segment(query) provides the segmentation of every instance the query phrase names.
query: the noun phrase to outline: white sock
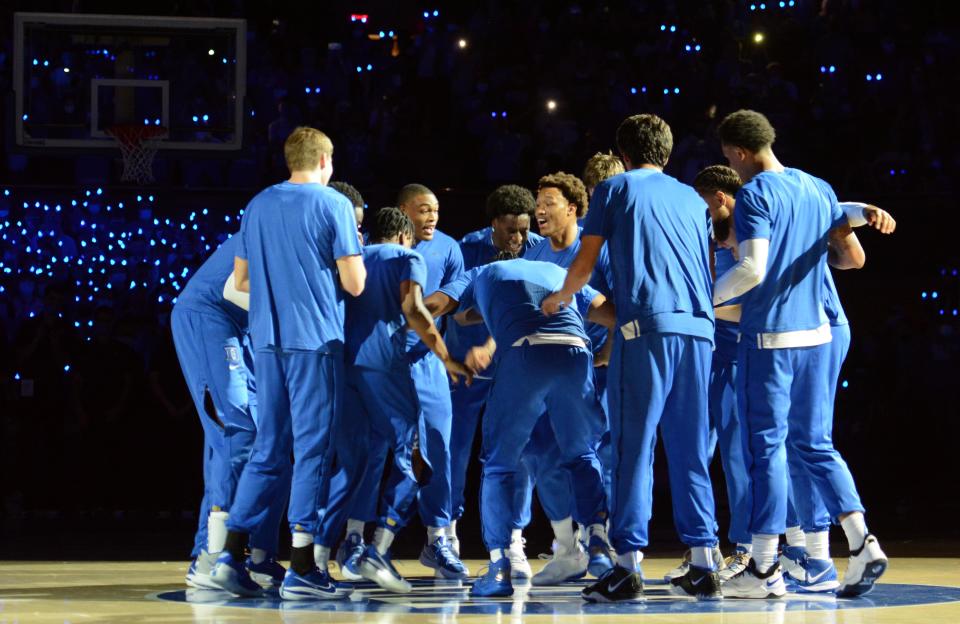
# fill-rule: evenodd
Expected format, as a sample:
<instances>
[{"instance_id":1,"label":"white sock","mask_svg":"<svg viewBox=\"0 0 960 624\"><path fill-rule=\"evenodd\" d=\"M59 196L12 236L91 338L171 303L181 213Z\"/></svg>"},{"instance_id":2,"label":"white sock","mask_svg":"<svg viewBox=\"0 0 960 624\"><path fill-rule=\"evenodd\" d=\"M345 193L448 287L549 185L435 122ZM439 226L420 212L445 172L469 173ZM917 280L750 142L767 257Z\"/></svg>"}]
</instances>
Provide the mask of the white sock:
<instances>
[{"instance_id":1,"label":"white sock","mask_svg":"<svg viewBox=\"0 0 960 624\"><path fill-rule=\"evenodd\" d=\"M355 534L360 536L362 541L364 535L364 531L365 523L361 520L352 519L348 519L347 523L346 534L348 536Z\"/></svg>"},{"instance_id":2,"label":"white sock","mask_svg":"<svg viewBox=\"0 0 960 624\"><path fill-rule=\"evenodd\" d=\"M220 511L210 511L208 518L208 527L207 552L211 554L221 553L224 547L227 534L226 522L229 516L228 512Z\"/></svg>"},{"instance_id":3,"label":"white sock","mask_svg":"<svg viewBox=\"0 0 960 624\"><path fill-rule=\"evenodd\" d=\"M503 553L502 549L495 549L490 551L490 559L492 563L496 563L503 558Z\"/></svg>"},{"instance_id":4,"label":"white sock","mask_svg":"<svg viewBox=\"0 0 960 624\"><path fill-rule=\"evenodd\" d=\"M854 512L841 521L841 525L847 538L849 547L851 551L857 550L864 544L867 534L864 515L859 512Z\"/></svg>"},{"instance_id":5,"label":"white sock","mask_svg":"<svg viewBox=\"0 0 960 624\"><path fill-rule=\"evenodd\" d=\"M759 572L764 573L770 569L775 564L777 557L777 551L779 543L779 535L754 534L752 540L752 557Z\"/></svg>"},{"instance_id":6,"label":"white sock","mask_svg":"<svg viewBox=\"0 0 960 624\"><path fill-rule=\"evenodd\" d=\"M267 559L267 553L264 549L256 548L252 548L250 558L251 556L251 561L255 564L259 564L263 562Z\"/></svg>"},{"instance_id":7,"label":"white sock","mask_svg":"<svg viewBox=\"0 0 960 624\"><path fill-rule=\"evenodd\" d=\"M323 546L318 544L314 544L314 557L316 566L322 571L327 571L331 551L330 547Z\"/></svg>"},{"instance_id":8,"label":"white sock","mask_svg":"<svg viewBox=\"0 0 960 624\"><path fill-rule=\"evenodd\" d=\"M752 553L752 543L738 543L736 547L744 552L748 553Z\"/></svg>"},{"instance_id":9,"label":"white sock","mask_svg":"<svg viewBox=\"0 0 960 624\"><path fill-rule=\"evenodd\" d=\"M433 544L437 539L446 537L446 527L427 527L426 531L427 535L427 544Z\"/></svg>"},{"instance_id":10,"label":"white sock","mask_svg":"<svg viewBox=\"0 0 960 624\"><path fill-rule=\"evenodd\" d=\"M575 552L577 544L571 517L558 521L551 521L551 525L553 529L558 546L558 553L567 554Z\"/></svg>"},{"instance_id":11,"label":"white sock","mask_svg":"<svg viewBox=\"0 0 960 624\"><path fill-rule=\"evenodd\" d=\"M794 527L788 527L785 532L786 541L789 546L796 547L805 547L805 535L803 531L798 525Z\"/></svg>"},{"instance_id":12,"label":"white sock","mask_svg":"<svg viewBox=\"0 0 960 624\"><path fill-rule=\"evenodd\" d=\"M520 544L522 547L522 529L518 528L516 529L512 529L511 534L511 544Z\"/></svg>"},{"instance_id":13,"label":"white sock","mask_svg":"<svg viewBox=\"0 0 960 624\"><path fill-rule=\"evenodd\" d=\"M605 525L598 523L589 526L586 531L587 541L594 536L598 536L604 543L608 543L608 539L606 530Z\"/></svg>"},{"instance_id":14,"label":"white sock","mask_svg":"<svg viewBox=\"0 0 960 624\"><path fill-rule=\"evenodd\" d=\"M309 546L314 543L313 535L309 533L301 531L294 531L292 534L292 546L295 548L300 548Z\"/></svg>"},{"instance_id":15,"label":"white sock","mask_svg":"<svg viewBox=\"0 0 960 624\"><path fill-rule=\"evenodd\" d=\"M627 553L617 555L617 564L622 567L632 572L640 572L640 565L643 559L643 553L640 551L632 551Z\"/></svg>"},{"instance_id":16,"label":"white sock","mask_svg":"<svg viewBox=\"0 0 960 624\"><path fill-rule=\"evenodd\" d=\"M714 547L691 547L691 564L701 569L712 570L716 569L716 565L713 556Z\"/></svg>"},{"instance_id":17,"label":"white sock","mask_svg":"<svg viewBox=\"0 0 960 624\"><path fill-rule=\"evenodd\" d=\"M829 531L805 532L805 548L809 557L815 559L830 559L829 544Z\"/></svg>"},{"instance_id":18,"label":"white sock","mask_svg":"<svg viewBox=\"0 0 960 624\"><path fill-rule=\"evenodd\" d=\"M388 529L382 527L378 527L375 532L374 537L374 545L378 553L383 555L388 553L395 537L394 533Z\"/></svg>"},{"instance_id":19,"label":"white sock","mask_svg":"<svg viewBox=\"0 0 960 624\"><path fill-rule=\"evenodd\" d=\"M449 540L453 540L457 539L457 531L456 533L457 520L452 520L450 524L446 527L445 532L446 536Z\"/></svg>"}]
</instances>

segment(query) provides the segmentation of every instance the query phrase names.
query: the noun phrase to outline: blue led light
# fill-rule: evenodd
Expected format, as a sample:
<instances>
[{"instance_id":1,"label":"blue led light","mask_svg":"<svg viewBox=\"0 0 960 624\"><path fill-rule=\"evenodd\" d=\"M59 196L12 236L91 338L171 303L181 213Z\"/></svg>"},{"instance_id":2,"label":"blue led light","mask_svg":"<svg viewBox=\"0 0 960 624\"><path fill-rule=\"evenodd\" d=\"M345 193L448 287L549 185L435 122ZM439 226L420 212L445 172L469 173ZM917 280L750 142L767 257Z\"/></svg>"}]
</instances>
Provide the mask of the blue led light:
<instances>
[{"instance_id":1,"label":"blue led light","mask_svg":"<svg viewBox=\"0 0 960 624\"><path fill-rule=\"evenodd\" d=\"M691 51L691 47L688 43L686 46L685 44L685 50L686 52L690 52Z\"/></svg>"},{"instance_id":2,"label":"blue led light","mask_svg":"<svg viewBox=\"0 0 960 624\"><path fill-rule=\"evenodd\" d=\"M25 121L26 121L29 119L29 115L26 113L25 112L22 116L22 120Z\"/></svg>"},{"instance_id":3,"label":"blue led light","mask_svg":"<svg viewBox=\"0 0 960 624\"><path fill-rule=\"evenodd\" d=\"M663 31L667 30L665 29L667 28L665 24L661 24L660 26L660 30Z\"/></svg>"},{"instance_id":4,"label":"blue led light","mask_svg":"<svg viewBox=\"0 0 960 624\"><path fill-rule=\"evenodd\" d=\"M671 25L670 27L670 31L671 33L676 32L676 28L677 29L675 25Z\"/></svg>"},{"instance_id":5,"label":"blue led light","mask_svg":"<svg viewBox=\"0 0 960 624\"><path fill-rule=\"evenodd\" d=\"M434 10L433 12L433 16L436 17L440 16L439 15L439 11L438 10Z\"/></svg>"},{"instance_id":6,"label":"blue led light","mask_svg":"<svg viewBox=\"0 0 960 624\"><path fill-rule=\"evenodd\" d=\"M68 372L71 370L71 366L68 364L66 364L63 369L65 371L63 372Z\"/></svg>"},{"instance_id":7,"label":"blue led light","mask_svg":"<svg viewBox=\"0 0 960 624\"><path fill-rule=\"evenodd\" d=\"M937 299L939 295L937 291L933 291L931 294L932 299Z\"/></svg>"},{"instance_id":8,"label":"blue led light","mask_svg":"<svg viewBox=\"0 0 960 624\"><path fill-rule=\"evenodd\" d=\"M849 383L847 380L843 380L841 384L842 388L846 389L847 388L849 387Z\"/></svg>"},{"instance_id":9,"label":"blue led light","mask_svg":"<svg viewBox=\"0 0 960 624\"><path fill-rule=\"evenodd\" d=\"M873 76L869 74L867 74L866 77L866 79L868 82L873 80Z\"/></svg>"},{"instance_id":10,"label":"blue led light","mask_svg":"<svg viewBox=\"0 0 960 624\"><path fill-rule=\"evenodd\" d=\"M835 73L836 69L837 68L833 65L830 65L828 69L829 73Z\"/></svg>"},{"instance_id":11,"label":"blue led light","mask_svg":"<svg viewBox=\"0 0 960 624\"><path fill-rule=\"evenodd\" d=\"M368 64L366 67L367 70L370 71L373 69L373 65L372 64Z\"/></svg>"},{"instance_id":12,"label":"blue led light","mask_svg":"<svg viewBox=\"0 0 960 624\"><path fill-rule=\"evenodd\" d=\"M361 66L357 66L356 69L357 73L361 73L363 70Z\"/></svg>"},{"instance_id":13,"label":"blue led light","mask_svg":"<svg viewBox=\"0 0 960 624\"><path fill-rule=\"evenodd\" d=\"M312 91L313 90L309 87L306 87L305 89L305 93L310 94Z\"/></svg>"},{"instance_id":14,"label":"blue led light","mask_svg":"<svg viewBox=\"0 0 960 624\"><path fill-rule=\"evenodd\" d=\"M921 298L924 299L926 299L928 295L926 291L923 291L921 294Z\"/></svg>"},{"instance_id":15,"label":"blue led light","mask_svg":"<svg viewBox=\"0 0 960 624\"><path fill-rule=\"evenodd\" d=\"M200 120L199 119L197 115L193 115L192 117L192 121L195 123L196 123Z\"/></svg>"},{"instance_id":16,"label":"blue led light","mask_svg":"<svg viewBox=\"0 0 960 624\"><path fill-rule=\"evenodd\" d=\"M882 79L882 74L878 73L877 75L876 73L875 80L877 81L881 81Z\"/></svg>"},{"instance_id":17,"label":"blue led light","mask_svg":"<svg viewBox=\"0 0 960 624\"><path fill-rule=\"evenodd\" d=\"M751 4L749 8L750 8L751 11L755 11L756 10L756 6L755 4Z\"/></svg>"},{"instance_id":18,"label":"blue led light","mask_svg":"<svg viewBox=\"0 0 960 624\"><path fill-rule=\"evenodd\" d=\"M205 123L206 122L209 120L209 116L208 114L204 114L202 117L202 119Z\"/></svg>"},{"instance_id":19,"label":"blue led light","mask_svg":"<svg viewBox=\"0 0 960 624\"><path fill-rule=\"evenodd\" d=\"M680 93L680 89L681 88L677 87L675 88L674 89L674 94L678 94Z\"/></svg>"}]
</instances>

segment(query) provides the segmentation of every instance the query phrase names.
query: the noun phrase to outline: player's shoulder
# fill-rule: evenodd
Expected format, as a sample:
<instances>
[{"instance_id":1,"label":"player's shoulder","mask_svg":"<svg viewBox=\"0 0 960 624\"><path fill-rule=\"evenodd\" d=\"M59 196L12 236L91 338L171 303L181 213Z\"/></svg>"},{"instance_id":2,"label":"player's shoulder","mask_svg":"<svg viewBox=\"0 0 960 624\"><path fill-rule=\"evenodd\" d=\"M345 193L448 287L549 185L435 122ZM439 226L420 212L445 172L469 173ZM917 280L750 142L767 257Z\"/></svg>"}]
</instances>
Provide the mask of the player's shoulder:
<instances>
[{"instance_id":1,"label":"player's shoulder","mask_svg":"<svg viewBox=\"0 0 960 624\"><path fill-rule=\"evenodd\" d=\"M533 232L529 232L527 236L527 241L526 245L527 249L530 249L537 246L547 239L539 234Z\"/></svg>"},{"instance_id":2,"label":"player's shoulder","mask_svg":"<svg viewBox=\"0 0 960 624\"><path fill-rule=\"evenodd\" d=\"M549 247L550 243L548 239L541 237L541 240L527 249L522 258L528 261L537 261Z\"/></svg>"},{"instance_id":3,"label":"player's shoulder","mask_svg":"<svg viewBox=\"0 0 960 624\"><path fill-rule=\"evenodd\" d=\"M435 229L432 242L435 246L445 248L455 248L459 250L459 244L455 239L438 229Z\"/></svg>"},{"instance_id":4,"label":"player's shoulder","mask_svg":"<svg viewBox=\"0 0 960 624\"><path fill-rule=\"evenodd\" d=\"M489 241L491 236L492 227L488 226L487 227L471 232L462 237L458 243L462 246L473 246L485 243Z\"/></svg>"}]
</instances>

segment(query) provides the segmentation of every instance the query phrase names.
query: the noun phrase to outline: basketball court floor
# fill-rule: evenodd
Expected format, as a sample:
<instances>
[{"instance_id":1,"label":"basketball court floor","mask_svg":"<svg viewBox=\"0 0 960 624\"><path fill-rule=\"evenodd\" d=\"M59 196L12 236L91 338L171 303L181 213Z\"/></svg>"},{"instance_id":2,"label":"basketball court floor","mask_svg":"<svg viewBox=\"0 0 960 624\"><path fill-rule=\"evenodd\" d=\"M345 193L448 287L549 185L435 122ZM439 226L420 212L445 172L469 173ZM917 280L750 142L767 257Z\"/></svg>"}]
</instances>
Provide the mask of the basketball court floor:
<instances>
[{"instance_id":1,"label":"basketball court floor","mask_svg":"<svg viewBox=\"0 0 960 624\"><path fill-rule=\"evenodd\" d=\"M401 573L415 581L414 593L406 595L388 594L372 586L360 584L351 601L282 603L275 595L261 599L238 599L221 592L185 589L183 579L188 562L0 562L0 623L153 622L167 624L361 622L401 624L471 622L605 622L695 622L707 624L823 624L898 623L957 624L960 620L960 558L892 558L889 570L873 593L860 599L791 595L780 601L728 600L716 603L701 603L670 596L662 584L647 584L647 603L638 605L594 605L583 603L578 594L584 582L541 588L518 586L513 598L469 600L467 586L448 581L434 581L417 562L397 562ZM676 563L675 558L644 560L645 575L655 580ZM472 572L478 570L483 561L469 561Z\"/></svg>"}]
</instances>

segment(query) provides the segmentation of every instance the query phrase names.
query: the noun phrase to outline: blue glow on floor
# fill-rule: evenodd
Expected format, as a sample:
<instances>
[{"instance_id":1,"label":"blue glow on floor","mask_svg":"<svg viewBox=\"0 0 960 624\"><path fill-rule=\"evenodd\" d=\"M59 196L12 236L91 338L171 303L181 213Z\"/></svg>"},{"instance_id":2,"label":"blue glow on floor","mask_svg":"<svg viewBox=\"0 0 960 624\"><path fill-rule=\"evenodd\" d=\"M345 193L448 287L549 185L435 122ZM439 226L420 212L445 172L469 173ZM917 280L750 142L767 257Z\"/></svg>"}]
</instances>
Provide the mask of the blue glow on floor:
<instances>
[{"instance_id":1,"label":"blue glow on floor","mask_svg":"<svg viewBox=\"0 0 960 624\"><path fill-rule=\"evenodd\" d=\"M832 595L812 595L788 594L783 600L741 600L729 599L718 602L700 602L670 595L664 585L649 585L645 587L647 602L638 604L591 604L581 600L579 592L586 585L582 583L548 587L532 587L528 585L515 585L515 595L509 598L470 600L468 586L456 582L411 579L415 588L412 594L393 594L385 592L368 583L357 584L357 589L349 600L296 602L282 601L274 591L262 598L237 598L223 591L190 589L156 594L156 599L218 607L229 607L306 612L348 612L393 614L514 615L593 615L616 614L633 615L717 613L759 613L823 611L913 606L960 601L960 588L906 584L880 584L865 598L839 599Z\"/></svg>"}]
</instances>

